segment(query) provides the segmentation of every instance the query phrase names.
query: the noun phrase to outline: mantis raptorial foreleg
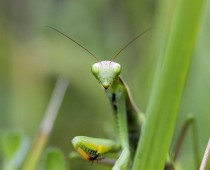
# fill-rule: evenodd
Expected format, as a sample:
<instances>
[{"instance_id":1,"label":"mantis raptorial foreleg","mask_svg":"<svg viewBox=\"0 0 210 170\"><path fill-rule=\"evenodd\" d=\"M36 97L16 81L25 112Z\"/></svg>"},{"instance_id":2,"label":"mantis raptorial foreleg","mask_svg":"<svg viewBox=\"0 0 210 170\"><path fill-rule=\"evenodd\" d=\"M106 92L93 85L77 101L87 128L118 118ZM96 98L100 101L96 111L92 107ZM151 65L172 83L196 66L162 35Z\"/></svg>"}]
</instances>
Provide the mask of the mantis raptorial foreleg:
<instances>
[{"instance_id":1,"label":"mantis raptorial foreleg","mask_svg":"<svg viewBox=\"0 0 210 170\"><path fill-rule=\"evenodd\" d=\"M106 87L106 92L112 106L113 110L116 120L118 128L119 134L120 147L122 151L113 168L115 170L126 170L129 166L130 160L134 155L137 144L139 137L141 125L140 127L140 119L130 97L129 92L125 84L122 79L118 76L116 77L109 88L107 87L111 83L105 79L98 76L101 72L106 71L106 66L109 70L111 68L115 70L114 74L119 75L120 71L120 66L116 63L108 61L104 61L93 65L92 70L93 73L99 81L102 81L102 85ZM120 150L112 149L117 147L113 143L109 143L109 145L101 145L99 140L94 138L84 137L87 139L85 144L80 138L76 137L73 140L73 144L75 148L82 157L87 160L92 160L97 159L99 155L107 154L105 153L109 152L113 152L113 151L117 152ZM90 156L89 150L97 150L97 155ZM102 152L98 147L103 147L107 152ZM79 139L77 145L75 145L75 139ZM104 66L102 70L97 70L102 66L100 65ZM107 139L102 139L105 140ZM81 151L82 148L82 153Z\"/></svg>"},{"instance_id":2,"label":"mantis raptorial foreleg","mask_svg":"<svg viewBox=\"0 0 210 170\"><path fill-rule=\"evenodd\" d=\"M78 136L74 138L73 137L72 143L76 151L81 155L83 159L93 161L93 160L97 160L103 158L100 156L109 152L115 152L119 150L119 146L116 142L111 140L98 138L94 138L83 136Z\"/></svg>"}]
</instances>

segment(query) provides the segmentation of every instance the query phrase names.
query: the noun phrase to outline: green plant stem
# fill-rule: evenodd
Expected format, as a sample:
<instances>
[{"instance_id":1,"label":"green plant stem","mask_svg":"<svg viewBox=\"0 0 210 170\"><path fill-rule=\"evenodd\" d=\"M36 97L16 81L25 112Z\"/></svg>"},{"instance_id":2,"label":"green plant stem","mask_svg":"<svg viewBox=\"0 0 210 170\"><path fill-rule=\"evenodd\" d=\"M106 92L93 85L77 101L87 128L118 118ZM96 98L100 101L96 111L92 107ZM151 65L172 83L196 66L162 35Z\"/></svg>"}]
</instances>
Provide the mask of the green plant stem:
<instances>
[{"instance_id":1,"label":"green plant stem","mask_svg":"<svg viewBox=\"0 0 210 170\"><path fill-rule=\"evenodd\" d=\"M191 126L192 134L192 140L193 144L194 158L195 168L198 169L199 169L200 159L199 144L198 140L199 141L198 133L197 129L197 125L196 121L194 117L191 113L189 113L187 118L181 129L181 131L178 138L175 146L173 150L174 152L173 156L172 158L175 163L178 157L185 139L187 133L187 131L188 133Z\"/></svg>"},{"instance_id":2,"label":"green plant stem","mask_svg":"<svg viewBox=\"0 0 210 170\"><path fill-rule=\"evenodd\" d=\"M199 165L201 161L201 158L199 150L200 150L199 147L199 138L197 124L196 120L194 118L192 126L192 140L193 144L194 156L194 160L196 168L197 170L199 167Z\"/></svg>"},{"instance_id":3,"label":"green plant stem","mask_svg":"<svg viewBox=\"0 0 210 170\"><path fill-rule=\"evenodd\" d=\"M164 57L159 57L162 59L160 68L158 68L158 73L156 76L151 96L146 115L146 123L143 130L142 135L133 164L133 170L161 170L163 169L173 134L175 124L178 111L187 77L189 67L192 55L192 52L195 45L202 11L202 8L204 0L178 0L175 5L176 5L174 11L171 24L165 52L163 52Z\"/></svg>"},{"instance_id":4,"label":"green plant stem","mask_svg":"<svg viewBox=\"0 0 210 170\"><path fill-rule=\"evenodd\" d=\"M209 164L210 160L210 138L209 138L207 146L202 160L201 165L199 170L208 170L210 167L210 162Z\"/></svg>"},{"instance_id":5,"label":"green plant stem","mask_svg":"<svg viewBox=\"0 0 210 170\"><path fill-rule=\"evenodd\" d=\"M42 121L40 125L39 131L38 131L30 150L23 165L22 170L32 170L36 169L37 164L39 160L47 142L47 141L52 129L60 107L64 97L64 95L66 91L68 86L68 82L64 79L62 78L58 78L48 106L47 110Z\"/></svg>"}]
</instances>

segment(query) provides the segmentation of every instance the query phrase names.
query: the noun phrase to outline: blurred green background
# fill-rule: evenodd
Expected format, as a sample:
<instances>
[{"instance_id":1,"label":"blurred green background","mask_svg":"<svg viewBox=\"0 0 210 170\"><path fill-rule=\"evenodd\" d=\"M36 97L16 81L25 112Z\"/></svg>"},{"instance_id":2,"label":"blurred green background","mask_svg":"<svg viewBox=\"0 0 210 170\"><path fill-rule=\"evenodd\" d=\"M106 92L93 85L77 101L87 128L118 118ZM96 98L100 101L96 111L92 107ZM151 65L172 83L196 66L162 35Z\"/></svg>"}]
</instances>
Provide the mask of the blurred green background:
<instances>
[{"instance_id":1,"label":"blurred green background","mask_svg":"<svg viewBox=\"0 0 210 170\"><path fill-rule=\"evenodd\" d=\"M57 28L82 44L102 60L108 60L131 39L149 27L155 27L150 31L128 48L115 60L122 65L122 75L129 86L137 105L145 113L149 97L158 56L157 49L153 49L156 43L161 42L162 38L156 39L154 34L157 23L163 23L167 24L168 20L156 21L161 9L169 12L173 5L173 1L162 7L164 0L160 2L153 0L146 1L126 0L122 1L116 0L62 0L58 1L24 0L2 0L0 4L0 129L20 129L32 139L36 133L45 111L57 77L63 75L70 83L62 105L55 123L48 145L59 147L67 156L73 149L70 141L74 136L81 135L96 137L115 138L116 132L111 109L108 101L98 82L91 74L90 67L96 61L86 52L64 37L45 26L51 26ZM205 9L201 24L199 39L194 55L179 115L175 135L175 139L188 112L192 112L197 120L201 153L203 153L210 134L210 54L209 50L210 38L210 0L205 5ZM193 156L191 134L188 134L178 161L184 169L193 169ZM73 162L73 169L102 169L102 166L79 160Z\"/></svg>"}]
</instances>

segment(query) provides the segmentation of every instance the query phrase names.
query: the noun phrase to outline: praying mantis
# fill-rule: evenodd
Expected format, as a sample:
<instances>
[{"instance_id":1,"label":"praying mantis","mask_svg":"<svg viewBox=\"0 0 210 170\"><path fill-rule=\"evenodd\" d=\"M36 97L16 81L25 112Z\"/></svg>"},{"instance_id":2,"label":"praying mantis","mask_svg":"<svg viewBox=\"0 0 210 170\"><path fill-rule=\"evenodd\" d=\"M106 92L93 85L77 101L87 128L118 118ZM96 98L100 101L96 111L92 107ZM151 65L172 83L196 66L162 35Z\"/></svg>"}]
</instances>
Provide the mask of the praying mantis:
<instances>
[{"instance_id":1,"label":"praying mantis","mask_svg":"<svg viewBox=\"0 0 210 170\"><path fill-rule=\"evenodd\" d=\"M99 62L92 65L91 69L92 73L102 86L109 100L115 117L119 135L119 142L108 139L95 138L84 136L77 136L72 139L72 143L74 148L77 152L84 160L102 162L106 159L104 155L108 153L120 153L117 159L113 164L112 170L126 170L131 168L138 142L141 134L141 130L145 123L144 113L139 110L136 106L132 98L128 87L125 82L120 75L121 71L121 66L113 60L124 50L131 44L141 36L145 34L145 33L152 28L147 29L129 42L114 55L110 61L98 61L98 58L91 52L86 48L70 37L63 33L57 29L47 26L51 29L61 34L66 37L86 51ZM174 169L173 163L169 161L169 162L165 164L165 170L170 170Z\"/></svg>"}]
</instances>

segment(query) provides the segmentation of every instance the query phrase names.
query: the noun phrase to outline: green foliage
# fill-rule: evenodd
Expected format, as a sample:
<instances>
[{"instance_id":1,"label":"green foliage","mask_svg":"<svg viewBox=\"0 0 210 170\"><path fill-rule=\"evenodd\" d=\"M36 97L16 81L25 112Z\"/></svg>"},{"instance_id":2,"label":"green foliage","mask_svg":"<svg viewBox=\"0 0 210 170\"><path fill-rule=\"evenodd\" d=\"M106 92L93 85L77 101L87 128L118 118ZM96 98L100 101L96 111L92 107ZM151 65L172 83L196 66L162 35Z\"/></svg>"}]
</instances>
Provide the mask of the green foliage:
<instances>
[{"instance_id":1,"label":"green foliage","mask_svg":"<svg viewBox=\"0 0 210 170\"><path fill-rule=\"evenodd\" d=\"M0 153L2 158L3 164L1 168L4 170L15 170L19 168L23 161L27 151L29 144L27 139L23 134L21 131L1 131L0 140Z\"/></svg>"},{"instance_id":2,"label":"green foliage","mask_svg":"<svg viewBox=\"0 0 210 170\"><path fill-rule=\"evenodd\" d=\"M39 170L67 170L66 160L65 159L64 155L61 151L60 149L56 148L48 148L44 154L43 159L40 166Z\"/></svg>"},{"instance_id":3,"label":"green foliage","mask_svg":"<svg viewBox=\"0 0 210 170\"><path fill-rule=\"evenodd\" d=\"M27 137L20 131L11 131L7 130L9 131L1 131L0 136L0 156L2 160L3 163L0 168L3 170L20 170L23 163L26 158L29 144ZM67 164L64 155L60 149L56 148L48 148L44 153L42 157L43 157L39 164L40 164L38 168L40 170L66 170L67 168ZM30 167L31 170L34 167Z\"/></svg>"},{"instance_id":4,"label":"green foliage","mask_svg":"<svg viewBox=\"0 0 210 170\"><path fill-rule=\"evenodd\" d=\"M135 159L133 170L155 170L153 169L161 170L163 169L173 135L177 116L186 82L190 63L191 63L192 53L197 41L197 36L203 9L203 1L191 0L178 0L175 4L175 8L171 18L172 18L166 47L163 51L160 63L156 76L151 97L148 108L147 113L146 125L141 138Z\"/></svg>"}]
</instances>

